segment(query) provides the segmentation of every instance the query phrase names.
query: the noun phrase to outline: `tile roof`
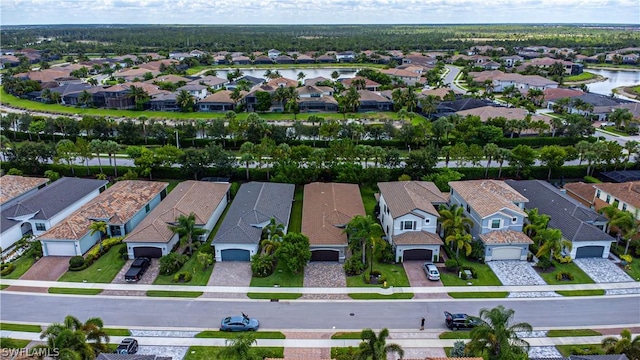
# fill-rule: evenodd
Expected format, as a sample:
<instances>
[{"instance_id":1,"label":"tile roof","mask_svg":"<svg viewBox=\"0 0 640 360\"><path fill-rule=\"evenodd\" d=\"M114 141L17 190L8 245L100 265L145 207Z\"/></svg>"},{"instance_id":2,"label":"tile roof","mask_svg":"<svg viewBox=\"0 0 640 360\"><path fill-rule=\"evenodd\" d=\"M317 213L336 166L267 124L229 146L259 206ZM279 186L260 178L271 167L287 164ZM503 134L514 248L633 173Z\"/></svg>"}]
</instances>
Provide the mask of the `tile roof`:
<instances>
[{"instance_id":1,"label":"tile roof","mask_svg":"<svg viewBox=\"0 0 640 360\"><path fill-rule=\"evenodd\" d=\"M436 234L423 231L410 231L397 235L393 235L393 243L396 245L426 245L424 244L433 245L442 245L443 243L442 239Z\"/></svg>"},{"instance_id":2,"label":"tile roof","mask_svg":"<svg viewBox=\"0 0 640 360\"><path fill-rule=\"evenodd\" d=\"M448 201L448 194L443 194L432 182L420 181L398 181L396 182L381 182L377 184L381 194L384 198L393 218L397 218L401 216L412 212L415 210L420 210L438 217L440 216L434 205L443 204Z\"/></svg>"},{"instance_id":3,"label":"tile roof","mask_svg":"<svg viewBox=\"0 0 640 360\"><path fill-rule=\"evenodd\" d=\"M507 209L526 216L526 213L513 203L518 202L525 202L530 201L503 181L493 180L470 180L468 181L459 181L449 182L450 187L454 190L483 218L501 211L503 209Z\"/></svg>"},{"instance_id":4,"label":"tile roof","mask_svg":"<svg viewBox=\"0 0 640 360\"><path fill-rule=\"evenodd\" d=\"M584 92L580 90L563 88L548 88L543 90L544 98L547 101L551 101L560 99L565 98L570 98L582 96Z\"/></svg>"},{"instance_id":5,"label":"tile roof","mask_svg":"<svg viewBox=\"0 0 640 360\"><path fill-rule=\"evenodd\" d=\"M522 108L512 108L492 106L484 106L466 110L458 111L457 114L464 117L469 115L474 116L478 116L482 122L485 122L492 118L503 117L509 120L522 120L528 117L533 121L541 120L547 123L551 122L549 117L540 115L532 115L526 110Z\"/></svg>"},{"instance_id":6,"label":"tile roof","mask_svg":"<svg viewBox=\"0 0 640 360\"><path fill-rule=\"evenodd\" d=\"M232 91L226 90L222 90L214 93L202 99L197 103L223 103L234 104L235 102L231 97ZM243 97L248 93L242 90L240 93Z\"/></svg>"},{"instance_id":7,"label":"tile roof","mask_svg":"<svg viewBox=\"0 0 640 360\"><path fill-rule=\"evenodd\" d=\"M297 80L290 79L282 77L278 77L280 78L273 79L269 81L268 81L267 85L273 86L277 88L280 87L292 87L297 88L298 84Z\"/></svg>"},{"instance_id":8,"label":"tile roof","mask_svg":"<svg viewBox=\"0 0 640 360\"><path fill-rule=\"evenodd\" d=\"M590 183L578 182L573 183L568 183L564 185L564 189L569 193L571 193L583 200L593 205L596 190L594 184Z\"/></svg>"},{"instance_id":9,"label":"tile roof","mask_svg":"<svg viewBox=\"0 0 640 360\"><path fill-rule=\"evenodd\" d=\"M3 204L29 191L49 182L48 178L27 177L14 175L5 175L0 178L0 204Z\"/></svg>"},{"instance_id":10,"label":"tile roof","mask_svg":"<svg viewBox=\"0 0 640 360\"><path fill-rule=\"evenodd\" d=\"M258 244L260 240L263 226L269 222L274 217L277 223L288 225L292 204L294 197L295 185L291 184L256 182L252 182L241 185L216 235L211 244Z\"/></svg>"},{"instance_id":11,"label":"tile roof","mask_svg":"<svg viewBox=\"0 0 640 360\"><path fill-rule=\"evenodd\" d=\"M355 77L342 80L341 82L346 88L350 87L354 80L363 79L365 82L365 87L378 87L382 85L380 84L367 78L361 77L362 76L357 76Z\"/></svg>"},{"instance_id":12,"label":"tile roof","mask_svg":"<svg viewBox=\"0 0 640 360\"><path fill-rule=\"evenodd\" d=\"M220 203L226 196L231 185L228 183L220 183L197 181L190 180L179 183L156 208L143 219L140 223L126 238L124 242L157 242L162 243L169 242L173 236L173 232L168 228L168 224L173 222L181 215L189 216L193 212L195 216L195 223L202 226L207 223Z\"/></svg>"},{"instance_id":13,"label":"tile roof","mask_svg":"<svg viewBox=\"0 0 640 360\"><path fill-rule=\"evenodd\" d=\"M562 232L563 237L572 242L583 241L615 241L615 239L603 231L593 225L594 222L607 222L606 217L583 205L576 200L567 195L562 193L550 184L544 181L538 180L525 180L519 181L511 180L507 180L508 184L520 193L529 197L529 203L525 204L527 209L538 208L539 214L546 214L550 216L548 227L558 229Z\"/></svg>"},{"instance_id":14,"label":"tile roof","mask_svg":"<svg viewBox=\"0 0 640 360\"><path fill-rule=\"evenodd\" d=\"M203 77L195 80L190 83L193 83L204 84L208 86L214 86L223 85L228 83L230 82L226 79L221 78L216 76L205 76Z\"/></svg>"},{"instance_id":15,"label":"tile roof","mask_svg":"<svg viewBox=\"0 0 640 360\"><path fill-rule=\"evenodd\" d=\"M107 219L107 224L125 224L140 210L168 186L169 183L131 180L118 182L79 209L45 233L41 235L39 239L72 240L78 240L87 234L93 219Z\"/></svg>"},{"instance_id":16,"label":"tile roof","mask_svg":"<svg viewBox=\"0 0 640 360\"><path fill-rule=\"evenodd\" d=\"M358 94L361 95L359 99L361 103L363 102L370 101L386 103L390 102L390 100L373 91L367 90L358 90Z\"/></svg>"},{"instance_id":17,"label":"tile roof","mask_svg":"<svg viewBox=\"0 0 640 360\"><path fill-rule=\"evenodd\" d=\"M311 245L347 245L347 236L344 232L344 226L356 215L366 215L358 184L334 183L316 183L305 184L302 217L302 233L308 237Z\"/></svg>"},{"instance_id":18,"label":"tile roof","mask_svg":"<svg viewBox=\"0 0 640 360\"><path fill-rule=\"evenodd\" d=\"M483 243L488 245L501 244L501 245L508 244L533 244L533 242L527 235L522 232L511 230L498 230L479 235L480 239Z\"/></svg>"},{"instance_id":19,"label":"tile roof","mask_svg":"<svg viewBox=\"0 0 640 360\"><path fill-rule=\"evenodd\" d=\"M394 69L396 68L392 69L386 69L380 70L380 72L387 75L399 77L416 78L420 78L420 74L418 74L414 72L400 69Z\"/></svg>"},{"instance_id":20,"label":"tile roof","mask_svg":"<svg viewBox=\"0 0 640 360\"><path fill-rule=\"evenodd\" d=\"M599 189L615 198L619 199L620 201L625 202L637 208L640 208L640 181L630 181L632 182L616 183L604 183L592 184L595 189Z\"/></svg>"}]
</instances>

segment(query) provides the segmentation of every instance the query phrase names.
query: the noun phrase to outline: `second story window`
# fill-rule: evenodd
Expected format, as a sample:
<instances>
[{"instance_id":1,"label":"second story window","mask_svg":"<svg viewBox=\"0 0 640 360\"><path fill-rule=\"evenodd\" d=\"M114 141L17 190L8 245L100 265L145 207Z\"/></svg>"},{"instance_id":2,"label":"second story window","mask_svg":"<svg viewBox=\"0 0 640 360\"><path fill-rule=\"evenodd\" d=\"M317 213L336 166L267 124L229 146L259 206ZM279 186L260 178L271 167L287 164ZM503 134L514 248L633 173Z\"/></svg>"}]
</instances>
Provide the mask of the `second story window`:
<instances>
[{"instance_id":1,"label":"second story window","mask_svg":"<svg viewBox=\"0 0 640 360\"><path fill-rule=\"evenodd\" d=\"M493 219L491 222L491 229L499 229L501 224L501 223L500 219Z\"/></svg>"},{"instance_id":2,"label":"second story window","mask_svg":"<svg viewBox=\"0 0 640 360\"><path fill-rule=\"evenodd\" d=\"M404 221L403 220L401 229L404 230L412 230L415 228L414 225L415 222L413 221Z\"/></svg>"},{"instance_id":3,"label":"second story window","mask_svg":"<svg viewBox=\"0 0 640 360\"><path fill-rule=\"evenodd\" d=\"M610 203L611 199L611 197L612 196L608 195L606 197L606 203Z\"/></svg>"},{"instance_id":4,"label":"second story window","mask_svg":"<svg viewBox=\"0 0 640 360\"><path fill-rule=\"evenodd\" d=\"M623 203L622 207L622 211L626 211L627 209L627 204L625 203Z\"/></svg>"}]
</instances>

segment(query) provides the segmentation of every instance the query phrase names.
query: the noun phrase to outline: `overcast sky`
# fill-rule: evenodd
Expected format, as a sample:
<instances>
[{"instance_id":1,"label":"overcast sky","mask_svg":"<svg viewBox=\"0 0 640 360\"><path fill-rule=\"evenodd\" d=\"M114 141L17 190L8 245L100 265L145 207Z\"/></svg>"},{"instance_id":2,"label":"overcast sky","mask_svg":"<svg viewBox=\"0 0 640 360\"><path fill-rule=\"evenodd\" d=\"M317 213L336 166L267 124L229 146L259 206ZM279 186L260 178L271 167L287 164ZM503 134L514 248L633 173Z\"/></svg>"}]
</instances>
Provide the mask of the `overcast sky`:
<instances>
[{"instance_id":1,"label":"overcast sky","mask_svg":"<svg viewBox=\"0 0 640 360\"><path fill-rule=\"evenodd\" d=\"M611 23L638 24L640 20L640 0L0 0L0 19L2 25L45 24L381 24L508 23Z\"/></svg>"}]
</instances>

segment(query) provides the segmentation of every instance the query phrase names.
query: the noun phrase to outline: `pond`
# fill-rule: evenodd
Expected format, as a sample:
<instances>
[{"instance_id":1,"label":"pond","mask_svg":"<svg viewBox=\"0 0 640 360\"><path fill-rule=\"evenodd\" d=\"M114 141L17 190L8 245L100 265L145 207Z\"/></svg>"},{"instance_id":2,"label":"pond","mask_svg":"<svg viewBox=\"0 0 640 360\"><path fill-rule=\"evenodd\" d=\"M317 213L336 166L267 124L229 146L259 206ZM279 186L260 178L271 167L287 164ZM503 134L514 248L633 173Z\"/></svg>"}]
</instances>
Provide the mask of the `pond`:
<instances>
[{"instance_id":1,"label":"pond","mask_svg":"<svg viewBox=\"0 0 640 360\"><path fill-rule=\"evenodd\" d=\"M640 85L640 71L620 71L610 70L590 69L586 69L586 71L606 77L607 80L595 83L587 84L587 86L590 92L606 95L611 95L612 89L623 86L627 86Z\"/></svg>"}]
</instances>

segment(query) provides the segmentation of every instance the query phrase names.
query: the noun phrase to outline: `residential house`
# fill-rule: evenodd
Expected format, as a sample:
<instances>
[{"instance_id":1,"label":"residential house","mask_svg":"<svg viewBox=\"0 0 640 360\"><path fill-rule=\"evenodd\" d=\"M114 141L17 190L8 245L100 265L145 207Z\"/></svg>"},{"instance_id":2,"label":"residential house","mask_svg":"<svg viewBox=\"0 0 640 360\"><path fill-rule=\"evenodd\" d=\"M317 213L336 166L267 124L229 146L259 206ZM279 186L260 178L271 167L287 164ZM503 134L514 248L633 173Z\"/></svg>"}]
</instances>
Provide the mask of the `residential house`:
<instances>
[{"instance_id":1,"label":"residential house","mask_svg":"<svg viewBox=\"0 0 640 360\"><path fill-rule=\"evenodd\" d=\"M205 76L201 78L200 78L189 83L189 84L196 83L207 86L208 87L212 90L214 91L219 90L224 88L226 84L230 82L226 79L225 79L215 76Z\"/></svg>"},{"instance_id":2,"label":"residential house","mask_svg":"<svg viewBox=\"0 0 640 360\"><path fill-rule=\"evenodd\" d=\"M381 84L378 83L374 81L363 77L357 76L355 77L341 80L341 82L345 87L346 88L350 88L354 81L361 79L365 81L365 89L371 91L377 91Z\"/></svg>"},{"instance_id":3,"label":"residential house","mask_svg":"<svg viewBox=\"0 0 640 360\"><path fill-rule=\"evenodd\" d=\"M473 239L482 241L485 249L485 261L506 260L527 260L528 246L533 243L522 231L525 219L527 215L524 211L524 206L529 200L503 181L493 180L450 181L451 192L450 197L450 205L456 205L464 208L464 215L472 221L473 225L471 232Z\"/></svg>"},{"instance_id":4,"label":"residential house","mask_svg":"<svg viewBox=\"0 0 640 360\"><path fill-rule=\"evenodd\" d=\"M380 72L390 76L398 81L411 86L415 85L419 82L420 78L420 74L410 71L399 69L395 69L384 69L380 71Z\"/></svg>"},{"instance_id":5,"label":"residential house","mask_svg":"<svg viewBox=\"0 0 640 360\"><path fill-rule=\"evenodd\" d=\"M516 55L513 55L509 56L504 56L500 57L505 66L505 67L510 68L523 61L524 59L523 57Z\"/></svg>"},{"instance_id":6,"label":"residential house","mask_svg":"<svg viewBox=\"0 0 640 360\"><path fill-rule=\"evenodd\" d=\"M577 89L561 88L548 88L543 90L544 99L543 106L549 109L560 99L567 98L576 98L586 94L582 91Z\"/></svg>"},{"instance_id":7,"label":"residential house","mask_svg":"<svg viewBox=\"0 0 640 360\"><path fill-rule=\"evenodd\" d=\"M606 120L608 115L613 112L616 107L622 104L630 103L629 100L622 99L594 93L585 93L584 95L574 98L579 101L591 105L593 109L588 109L578 108L574 103L570 103L568 107L568 112L590 116L591 116L593 120L600 121Z\"/></svg>"},{"instance_id":8,"label":"residential house","mask_svg":"<svg viewBox=\"0 0 640 360\"><path fill-rule=\"evenodd\" d=\"M628 181L630 182L616 183L603 183L591 184L595 190L595 195L593 198L593 205L596 211L598 211L607 206L612 205L622 211L629 211L636 219L640 221L640 181Z\"/></svg>"},{"instance_id":9,"label":"residential house","mask_svg":"<svg viewBox=\"0 0 640 360\"><path fill-rule=\"evenodd\" d=\"M197 104L199 111L222 112L230 111L234 109L236 105L236 101L231 98L232 91L226 90L222 90L212 94L201 100ZM243 91L239 92L243 98L247 93Z\"/></svg>"},{"instance_id":10,"label":"residential house","mask_svg":"<svg viewBox=\"0 0 640 360\"><path fill-rule=\"evenodd\" d=\"M282 54L279 50L273 49L271 49L267 51L267 56L272 59L274 59L281 55Z\"/></svg>"},{"instance_id":11,"label":"residential house","mask_svg":"<svg viewBox=\"0 0 640 360\"><path fill-rule=\"evenodd\" d=\"M167 357L163 356L152 355L132 354L127 354L105 353L99 353L95 360L170 360L174 359L170 356ZM458 360L464 360L463 358Z\"/></svg>"},{"instance_id":12,"label":"residential house","mask_svg":"<svg viewBox=\"0 0 640 360\"><path fill-rule=\"evenodd\" d=\"M563 238L571 242L572 250L565 249L572 259L587 258L608 258L611 244L616 240L605 232L607 218L563 193L547 182L540 180L525 180L521 181L507 180L508 184L522 195L530 198L525 208L530 209L537 208L539 213L549 215L550 219L547 228L558 229L562 232Z\"/></svg>"},{"instance_id":13,"label":"residential house","mask_svg":"<svg viewBox=\"0 0 640 360\"><path fill-rule=\"evenodd\" d=\"M296 59L296 63L301 64L310 64L315 63L315 59L312 57L308 55L304 54L300 54Z\"/></svg>"},{"instance_id":14,"label":"residential house","mask_svg":"<svg viewBox=\"0 0 640 360\"><path fill-rule=\"evenodd\" d=\"M316 57L316 61L319 63L334 63L336 62L336 58L335 55L329 54L324 54Z\"/></svg>"},{"instance_id":15,"label":"residential house","mask_svg":"<svg viewBox=\"0 0 640 360\"><path fill-rule=\"evenodd\" d=\"M558 83L537 75L523 75L515 73L504 73L493 78L493 92L502 92L507 87L513 86L525 94L530 89L535 89L544 90L548 88L554 88L558 87Z\"/></svg>"},{"instance_id":16,"label":"residential house","mask_svg":"<svg viewBox=\"0 0 640 360\"><path fill-rule=\"evenodd\" d=\"M343 51L345 52L340 52L336 53L336 60L339 62L351 62L355 59L356 55L355 52L351 51Z\"/></svg>"},{"instance_id":17,"label":"residential house","mask_svg":"<svg viewBox=\"0 0 640 360\"><path fill-rule=\"evenodd\" d=\"M180 236L169 229L169 225L175 225L177 220L180 216L195 215L195 227L206 230L199 240L205 241L224 211L230 198L230 184L189 180L179 183L155 209L148 214L132 232L128 235L124 241L127 245L127 252L130 259L142 256L157 258L168 254L180 242Z\"/></svg>"},{"instance_id":18,"label":"residential house","mask_svg":"<svg viewBox=\"0 0 640 360\"><path fill-rule=\"evenodd\" d=\"M37 238L41 242L44 256L81 256L96 244L102 235L107 235L113 237L124 236L132 231L160 202L166 196L168 183L160 182L126 180L118 182L82 206L66 218ZM103 221L107 223L107 234L91 234L90 227L92 223L98 221Z\"/></svg>"},{"instance_id":19,"label":"residential house","mask_svg":"<svg viewBox=\"0 0 640 360\"><path fill-rule=\"evenodd\" d=\"M485 106L456 112L455 113L463 117L470 116L478 116L483 123L491 119L502 117L508 120L522 120L529 119L532 121L541 121L549 125L551 119L549 117L541 115L532 115L526 110L522 108L511 108L500 106ZM534 129L528 129L520 133L531 135L538 134Z\"/></svg>"},{"instance_id":20,"label":"residential house","mask_svg":"<svg viewBox=\"0 0 640 360\"><path fill-rule=\"evenodd\" d=\"M286 233L294 197L295 185L290 184L255 182L251 182L241 185L219 229L212 242L216 261L249 261L258 251L264 227L268 225L271 219L275 219L276 223L284 225L284 232Z\"/></svg>"},{"instance_id":21,"label":"residential house","mask_svg":"<svg viewBox=\"0 0 640 360\"><path fill-rule=\"evenodd\" d=\"M614 354L612 355L570 355L567 357L556 357L552 358L546 357L530 357L529 360L630 360L625 354Z\"/></svg>"},{"instance_id":22,"label":"residential house","mask_svg":"<svg viewBox=\"0 0 640 360\"><path fill-rule=\"evenodd\" d=\"M43 188L51 181L47 178L28 177L13 175L5 175L0 177L0 210L3 210L31 196L39 190Z\"/></svg>"},{"instance_id":23,"label":"residential house","mask_svg":"<svg viewBox=\"0 0 640 360\"><path fill-rule=\"evenodd\" d=\"M40 235L65 218L80 207L106 189L107 181L66 177L64 177L49 185L10 206L4 208L0 216L0 246L3 251L9 248L24 236L31 234L36 236Z\"/></svg>"},{"instance_id":24,"label":"residential house","mask_svg":"<svg viewBox=\"0 0 640 360\"><path fill-rule=\"evenodd\" d=\"M130 90L130 85L119 84L103 89L100 93L104 98L105 107L109 108L118 109L131 109L135 108L135 104L133 98L129 96Z\"/></svg>"},{"instance_id":25,"label":"residential house","mask_svg":"<svg viewBox=\"0 0 640 360\"><path fill-rule=\"evenodd\" d=\"M566 194L579 202L583 205L590 208L594 207L594 201L596 190L593 183L575 182L564 184L563 188Z\"/></svg>"},{"instance_id":26,"label":"residential house","mask_svg":"<svg viewBox=\"0 0 640 360\"><path fill-rule=\"evenodd\" d=\"M273 58L264 55L260 55L260 56L255 57L254 61L253 59L253 64L259 65L260 64L273 64L274 62Z\"/></svg>"},{"instance_id":27,"label":"residential house","mask_svg":"<svg viewBox=\"0 0 640 360\"><path fill-rule=\"evenodd\" d=\"M266 82L265 79L246 75L239 78L234 81L227 83L225 87L226 87L227 90L233 90L238 86L238 82L240 81L244 81L248 82L250 88L253 88Z\"/></svg>"},{"instance_id":28,"label":"residential house","mask_svg":"<svg viewBox=\"0 0 640 360\"><path fill-rule=\"evenodd\" d=\"M300 112L334 112L338 110L338 103L333 96L333 88L324 86L305 85L296 89L299 98L297 100Z\"/></svg>"},{"instance_id":29,"label":"residential house","mask_svg":"<svg viewBox=\"0 0 640 360\"><path fill-rule=\"evenodd\" d=\"M318 83L329 81L331 81L332 80L321 76L317 76L319 77L309 78L304 80L304 85L307 86L309 85L313 86L317 84Z\"/></svg>"},{"instance_id":30,"label":"residential house","mask_svg":"<svg viewBox=\"0 0 640 360\"><path fill-rule=\"evenodd\" d=\"M149 73L152 77L156 77L162 73L158 70L151 70L143 68L131 68L133 69L128 69L114 74L113 77L116 79L123 79L127 82L132 82L136 80L141 80L145 79L146 74Z\"/></svg>"},{"instance_id":31,"label":"residential house","mask_svg":"<svg viewBox=\"0 0 640 360\"><path fill-rule=\"evenodd\" d=\"M287 55L280 55L274 59L274 62L278 64L293 64L295 63L295 59Z\"/></svg>"},{"instance_id":32,"label":"residential house","mask_svg":"<svg viewBox=\"0 0 640 360\"><path fill-rule=\"evenodd\" d=\"M192 79L172 74L165 74L145 82L155 84L162 82L170 83L179 85L184 85L192 81Z\"/></svg>"},{"instance_id":33,"label":"residential house","mask_svg":"<svg viewBox=\"0 0 640 360\"><path fill-rule=\"evenodd\" d=\"M310 249L312 254L311 261L333 261L344 262L348 246L348 239L345 230L345 226L353 218L358 215L362 216L366 215L359 188L357 184L336 183L322 183L317 182L304 185L304 197L302 213L302 233L308 237L310 242Z\"/></svg>"},{"instance_id":34,"label":"residential house","mask_svg":"<svg viewBox=\"0 0 640 360\"><path fill-rule=\"evenodd\" d=\"M367 90L358 90L359 96L359 101L358 112L377 111L393 111L393 102L375 92Z\"/></svg>"},{"instance_id":35,"label":"residential house","mask_svg":"<svg viewBox=\"0 0 640 360\"><path fill-rule=\"evenodd\" d=\"M432 115L437 118L445 116L449 116L455 113L463 111L483 107L496 105L491 102L491 101L483 99L467 98L460 99L451 101L444 101L440 103L436 106L436 113Z\"/></svg>"},{"instance_id":36,"label":"residential house","mask_svg":"<svg viewBox=\"0 0 640 360\"><path fill-rule=\"evenodd\" d=\"M177 89L178 92L182 91L186 91L191 95L197 100L200 100L205 98L208 94L208 88L206 85L196 84L190 83L192 84L187 84L178 88Z\"/></svg>"},{"instance_id":37,"label":"residential house","mask_svg":"<svg viewBox=\"0 0 640 360\"><path fill-rule=\"evenodd\" d=\"M251 60L249 57L242 55L238 55L233 57L232 58L232 63L235 65L249 65L251 64Z\"/></svg>"},{"instance_id":38,"label":"residential house","mask_svg":"<svg viewBox=\"0 0 640 360\"><path fill-rule=\"evenodd\" d=\"M537 66L543 69L547 69L551 67L556 63L560 63L563 67L566 75L570 76L571 75L578 75L582 73L584 68L584 65L578 63L574 63L569 61L547 58L538 58L536 59L532 59L530 63L522 64L525 65L529 64L532 65Z\"/></svg>"},{"instance_id":39,"label":"residential house","mask_svg":"<svg viewBox=\"0 0 640 360\"><path fill-rule=\"evenodd\" d=\"M486 70L495 70L499 69L502 65L500 63L493 61L487 61L482 64L481 65L482 68Z\"/></svg>"},{"instance_id":40,"label":"residential house","mask_svg":"<svg viewBox=\"0 0 640 360\"><path fill-rule=\"evenodd\" d=\"M640 103L636 102L631 102L627 103L623 103L618 105L614 107L613 111L615 111L615 109L625 109L629 110L632 115L634 119L638 120L639 123L640 121Z\"/></svg>"},{"instance_id":41,"label":"residential house","mask_svg":"<svg viewBox=\"0 0 640 360\"><path fill-rule=\"evenodd\" d=\"M419 260L436 261L440 256L440 248L443 242L437 232L437 223L440 216L435 207L447 203L447 194L443 194L432 182L418 181L403 181L399 182L384 182L378 183L379 192L378 199L377 216L382 226L386 239L395 249L395 262L400 262L412 260Z\"/></svg>"},{"instance_id":42,"label":"residential house","mask_svg":"<svg viewBox=\"0 0 640 360\"><path fill-rule=\"evenodd\" d=\"M177 97L175 93L167 92L162 93L154 96L150 99L149 104L150 110L155 111L177 111L180 109L177 103Z\"/></svg>"}]
</instances>

